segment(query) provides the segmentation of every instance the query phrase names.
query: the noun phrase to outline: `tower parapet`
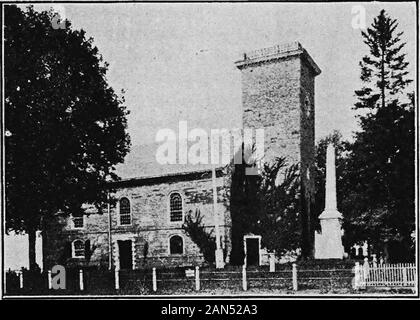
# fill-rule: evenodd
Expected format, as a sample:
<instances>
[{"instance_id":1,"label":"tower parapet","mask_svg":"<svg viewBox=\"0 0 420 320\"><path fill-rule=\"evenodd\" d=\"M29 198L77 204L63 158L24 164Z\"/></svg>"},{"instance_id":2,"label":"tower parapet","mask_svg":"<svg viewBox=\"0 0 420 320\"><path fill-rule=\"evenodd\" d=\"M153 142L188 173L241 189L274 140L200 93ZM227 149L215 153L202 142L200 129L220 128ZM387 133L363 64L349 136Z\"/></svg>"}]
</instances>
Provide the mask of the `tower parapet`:
<instances>
[{"instance_id":1,"label":"tower parapet","mask_svg":"<svg viewBox=\"0 0 420 320\"><path fill-rule=\"evenodd\" d=\"M243 54L243 59L235 62L235 64L239 69L256 64L284 58L291 56L298 55L302 55L311 67L315 75L319 75L322 71L320 69L311 57L298 41L282 44L281 44L270 47L254 50Z\"/></svg>"}]
</instances>

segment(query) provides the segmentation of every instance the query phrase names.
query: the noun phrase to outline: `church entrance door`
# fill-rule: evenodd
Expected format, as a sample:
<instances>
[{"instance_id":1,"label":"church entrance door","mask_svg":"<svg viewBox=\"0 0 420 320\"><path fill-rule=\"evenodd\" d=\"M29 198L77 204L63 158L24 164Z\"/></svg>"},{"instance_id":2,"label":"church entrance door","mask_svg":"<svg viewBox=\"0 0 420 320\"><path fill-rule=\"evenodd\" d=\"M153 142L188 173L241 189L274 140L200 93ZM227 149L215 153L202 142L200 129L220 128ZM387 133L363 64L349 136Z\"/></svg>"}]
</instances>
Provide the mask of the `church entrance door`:
<instances>
[{"instance_id":1,"label":"church entrance door","mask_svg":"<svg viewBox=\"0 0 420 320\"><path fill-rule=\"evenodd\" d=\"M119 240L118 243L119 250L119 254L120 268L123 269L132 269L132 241L130 240L123 241Z\"/></svg>"},{"instance_id":2,"label":"church entrance door","mask_svg":"<svg viewBox=\"0 0 420 320\"><path fill-rule=\"evenodd\" d=\"M256 265L257 267L260 263L260 238L258 237L247 237L245 238L246 252L246 265L249 266Z\"/></svg>"}]
</instances>

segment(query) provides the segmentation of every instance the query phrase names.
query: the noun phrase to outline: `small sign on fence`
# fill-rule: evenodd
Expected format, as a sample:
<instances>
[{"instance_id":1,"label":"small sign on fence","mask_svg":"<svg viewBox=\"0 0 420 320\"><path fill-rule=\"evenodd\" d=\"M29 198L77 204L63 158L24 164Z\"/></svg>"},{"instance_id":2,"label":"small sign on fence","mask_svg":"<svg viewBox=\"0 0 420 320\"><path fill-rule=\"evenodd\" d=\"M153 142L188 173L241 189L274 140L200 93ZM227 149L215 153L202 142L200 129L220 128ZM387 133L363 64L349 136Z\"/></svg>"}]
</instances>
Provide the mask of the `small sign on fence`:
<instances>
[{"instance_id":1,"label":"small sign on fence","mask_svg":"<svg viewBox=\"0 0 420 320\"><path fill-rule=\"evenodd\" d=\"M186 269L185 272L186 277L193 277L195 276L195 272L194 269Z\"/></svg>"}]
</instances>

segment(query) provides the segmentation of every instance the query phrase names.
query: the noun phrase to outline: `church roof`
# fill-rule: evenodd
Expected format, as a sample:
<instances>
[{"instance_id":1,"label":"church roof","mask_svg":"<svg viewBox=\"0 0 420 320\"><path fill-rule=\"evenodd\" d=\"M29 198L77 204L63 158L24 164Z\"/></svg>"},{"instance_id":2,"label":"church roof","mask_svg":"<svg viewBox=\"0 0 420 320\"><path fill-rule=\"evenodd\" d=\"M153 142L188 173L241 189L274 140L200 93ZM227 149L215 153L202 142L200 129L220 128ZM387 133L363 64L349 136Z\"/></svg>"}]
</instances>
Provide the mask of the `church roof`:
<instances>
[{"instance_id":1,"label":"church roof","mask_svg":"<svg viewBox=\"0 0 420 320\"><path fill-rule=\"evenodd\" d=\"M194 165L190 164L159 164L155 157L159 144L147 144L145 145L140 145L132 146L130 151L125 158L124 163L117 165L115 172L121 179L126 181L130 180L153 179L161 177L167 177L179 175L185 175L195 173L203 173L211 171L213 165L209 164L198 164ZM217 169L219 169L224 166L216 165Z\"/></svg>"}]
</instances>

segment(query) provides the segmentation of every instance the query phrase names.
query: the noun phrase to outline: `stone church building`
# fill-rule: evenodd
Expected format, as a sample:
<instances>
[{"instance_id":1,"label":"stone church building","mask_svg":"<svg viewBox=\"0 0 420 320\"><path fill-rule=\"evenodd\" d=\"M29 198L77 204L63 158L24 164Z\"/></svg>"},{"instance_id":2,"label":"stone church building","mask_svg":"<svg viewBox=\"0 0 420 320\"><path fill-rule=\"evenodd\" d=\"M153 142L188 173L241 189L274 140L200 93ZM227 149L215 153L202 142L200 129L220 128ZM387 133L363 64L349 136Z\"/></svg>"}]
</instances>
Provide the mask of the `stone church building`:
<instances>
[{"instance_id":1,"label":"stone church building","mask_svg":"<svg viewBox=\"0 0 420 320\"><path fill-rule=\"evenodd\" d=\"M198 247L186 234L182 227L186 216L199 210L203 219L203 223L209 231L214 231L212 173L210 165L159 165L153 162L147 163L141 157L145 154L155 154L155 150L145 145L131 150L124 163L117 168L117 174L122 178L112 186L117 191L111 196L117 200L115 205L107 205L101 214L88 207L86 216L65 218L57 216L58 222L50 224L43 233L44 269L56 264L79 266L94 265L106 268L139 269L145 267L189 266L203 263L204 259ZM321 71L304 48L296 42L246 53L235 63L242 77L243 128L264 128L265 146L264 161L270 161L277 157L286 157L290 163L300 163L302 202L301 210L309 217L314 191L313 171L314 159L314 79ZM229 174L219 165L216 169L217 206L220 241L226 264L231 250L231 221L229 207ZM258 235L247 235L244 240L247 264L267 264L267 257Z\"/></svg>"}]
</instances>

